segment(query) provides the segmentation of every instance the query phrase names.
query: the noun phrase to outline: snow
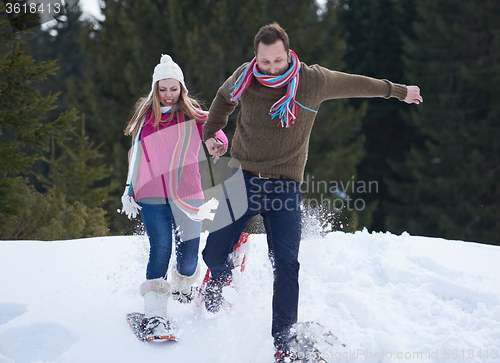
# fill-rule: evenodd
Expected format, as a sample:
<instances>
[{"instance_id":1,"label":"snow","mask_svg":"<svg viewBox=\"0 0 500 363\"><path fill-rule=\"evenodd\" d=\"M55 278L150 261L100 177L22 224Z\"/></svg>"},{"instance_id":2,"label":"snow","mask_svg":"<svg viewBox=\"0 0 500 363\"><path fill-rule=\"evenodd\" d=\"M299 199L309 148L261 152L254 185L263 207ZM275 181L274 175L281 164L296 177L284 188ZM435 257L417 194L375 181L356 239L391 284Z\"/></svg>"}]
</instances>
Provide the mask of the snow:
<instances>
[{"instance_id":1,"label":"snow","mask_svg":"<svg viewBox=\"0 0 500 363\"><path fill-rule=\"evenodd\" d=\"M85 18L93 17L101 21L103 21L105 18L102 13L101 9L101 5L99 0L79 0L78 3L83 13Z\"/></svg>"},{"instance_id":2,"label":"snow","mask_svg":"<svg viewBox=\"0 0 500 363\"><path fill-rule=\"evenodd\" d=\"M229 363L272 363L274 353L271 334L272 269L267 257L267 245L265 234L251 234L246 247L246 271L238 280L239 292L228 296L233 306L208 319L195 314L193 306L170 301L169 312L179 325L180 342L144 343L137 340L125 320L126 313L143 310L138 286L144 280L148 249L147 237L139 235L48 242L30 241L0 241L0 363L166 362ZM334 362L488 362L500 359L500 250L497 246L387 233L370 233L365 230L352 234L333 232L323 235L309 234L303 238L300 253L300 287L299 320L319 322L334 333L345 346L339 345L324 353ZM203 232L202 248L208 235Z\"/></svg>"}]
</instances>

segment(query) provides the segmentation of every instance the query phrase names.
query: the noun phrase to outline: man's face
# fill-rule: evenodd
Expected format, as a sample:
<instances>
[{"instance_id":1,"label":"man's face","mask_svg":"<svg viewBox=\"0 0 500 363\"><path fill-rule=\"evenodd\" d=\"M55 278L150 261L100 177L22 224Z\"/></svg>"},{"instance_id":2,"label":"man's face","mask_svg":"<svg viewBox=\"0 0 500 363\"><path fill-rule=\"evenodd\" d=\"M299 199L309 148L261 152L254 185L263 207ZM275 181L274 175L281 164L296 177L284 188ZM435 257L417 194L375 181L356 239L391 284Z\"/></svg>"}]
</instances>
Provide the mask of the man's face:
<instances>
[{"instance_id":1,"label":"man's face","mask_svg":"<svg viewBox=\"0 0 500 363\"><path fill-rule=\"evenodd\" d=\"M256 55L258 68L260 73L268 75L277 76L284 74L288 70L290 61L290 51L286 52L282 41L278 40L273 44L269 45L263 44L261 41L258 46Z\"/></svg>"}]
</instances>

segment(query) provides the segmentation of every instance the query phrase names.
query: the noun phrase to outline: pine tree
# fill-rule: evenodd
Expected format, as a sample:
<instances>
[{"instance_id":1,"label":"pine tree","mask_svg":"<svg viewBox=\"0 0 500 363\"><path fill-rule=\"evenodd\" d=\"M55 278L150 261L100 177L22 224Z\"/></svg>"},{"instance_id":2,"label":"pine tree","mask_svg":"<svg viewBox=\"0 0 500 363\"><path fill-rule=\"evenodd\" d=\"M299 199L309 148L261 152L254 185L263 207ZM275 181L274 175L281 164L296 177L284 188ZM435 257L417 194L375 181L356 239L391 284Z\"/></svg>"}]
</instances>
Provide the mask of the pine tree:
<instances>
[{"instance_id":1,"label":"pine tree","mask_svg":"<svg viewBox=\"0 0 500 363\"><path fill-rule=\"evenodd\" d=\"M338 6L339 22L346 37L347 48L345 58L346 72L360 74L380 79L387 79L396 83L406 83L404 71L403 54L403 39L412 35L411 23L415 13L413 1L373 0L369 1L357 0L341 0ZM351 100L350 104L357 107L363 104L366 109L366 113L362 120L362 131L366 138L366 154L357 169L360 183L368 183L375 182L378 186L377 192L364 193L356 196L364 199L369 207L360 214L360 224L372 230L386 231L385 219L392 196L387 192L386 180L398 178L391 168L389 163L402 160L414 137L414 131L404 120L404 114L413 108L396 100L372 99L370 100Z\"/></svg>"},{"instance_id":2,"label":"pine tree","mask_svg":"<svg viewBox=\"0 0 500 363\"><path fill-rule=\"evenodd\" d=\"M89 208L81 202L68 203L64 194L51 191L45 194L39 192L22 177L30 171L34 162L43 158L43 154L49 150L51 142L54 138L63 140L72 129L72 122L77 119L77 113L74 109L57 116L54 111L58 94L49 93L44 97L39 89L46 90L40 84L49 75L53 75L57 69L56 61L47 61L37 62L23 51L21 46L30 35L29 31L14 35L10 32L6 21L0 20L0 167L0 239L32 239L49 240L87 237L105 235L108 231L104 218L104 210L97 208ZM5 9L0 4L0 12Z\"/></svg>"},{"instance_id":3,"label":"pine tree","mask_svg":"<svg viewBox=\"0 0 500 363\"><path fill-rule=\"evenodd\" d=\"M100 208L89 208L77 201L71 204L66 202L64 194L60 193L54 193L51 189L46 193L39 192L23 178L10 178L11 187L2 202L9 204L18 204L20 200L24 207L17 215L0 215L0 240L43 240L50 241L54 240L93 237L106 235L108 231L104 218L105 211Z\"/></svg>"},{"instance_id":4,"label":"pine tree","mask_svg":"<svg viewBox=\"0 0 500 363\"><path fill-rule=\"evenodd\" d=\"M46 120L46 113L54 108L57 95L50 93L44 97L33 85L45 80L48 74L53 74L57 68L55 61L37 62L21 50L22 38L30 33L25 30L21 36L12 34L6 20L0 19L0 164L0 218L6 218L19 213L24 201L19 199L16 203L4 203L10 192L10 188L17 184L10 178L18 175L27 173L35 161L41 157L41 153L48 150L51 136L63 137L64 133L71 129L71 122L76 119L76 111L72 110L62 114L54 120ZM0 3L0 11L5 11L5 6Z\"/></svg>"},{"instance_id":5,"label":"pine tree","mask_svg":"<svg viewBox=\"0 0 500 363\"><path fill-rule=\"evenodd\" d=\"M36 84L36 87L42 94L57 90L59 94L54 104L57 108L50 111L46 114L48 118L56 118L61 110L73 108L68 102L68 88L70 83L81 80L86 57L81 49L80 38L83 28L88 23L79 20L82 14L78 5L77 5L68 10L65 16L58 17L45 26L51 26L46 28L34 30L29 42L23 48L27 54L40 61L57 60L58 67L53 76L47 78L44 82ZM31 167L32 174L48 176L49 171L47 163L38 161ZM45 188L38 182L37 178L30 178L30 182L41 192ZM56 145L58 149L54 148L50 151L59 155L62 150ZM75 108L80 109L79 104L74 104ZM71 200L71 195L67 197Z\"/></svg>"},{"instance_id":6,"label":"pine tree","mask_svg":"<svg viewBox=\"0 0 500 363\"><path fill-rule=\"evenodd\" d=\"M348 100L331 100L323 103L320 107L310 139L310 143L306 168L307 177L302 189L309 198L308 203L323 204L319 214L325 226L329 224L336 230L353 231L357 230L359 226L359 212L349 201L353 193L349 190L344 190L341 186L353 181L357 176L356 167L361 161L365 154L364 143L365 137L361 131L361 120L366 111L365 106L357 109L349 105ZM338 9L335 1L328 1L325 5L325 10L317 18L313 27L298 38L300 42L302 51L301 59L310 64L317 63L329 69L341 71L345 70L345 64L343 60L346 49L346 44L337 21Z\"/></svg>"},{"instance_id":7,"label":"pine tree","mask_svg":"<svg viewBox=\"0 0 500 363\"><path fill-rule=\"evenodd\" d=\"M415 234L498 244L500 235L500 225L498 218L500 203L499 171L500 159L500 108L496 99L500 91L500 68L499 64L500 44L500 2L491 0L437 1L423 0L417 3L418 19L415 24L417 39L408 41L406 45L406 61L409 79L421 87L425 102L413 112L409 122L418 129L419 142L414 144L405 164L395 163L394 168L406 181L391 184L391 193L401 202L393 206L393 212L388 219L388 224L393 232L408 231Z\"/></svg>"},{"instance_id":8,"label":"pine tree","mask_svg":"<svg viewBox=\"0 0 500 363\"><path fill-rule=\"evenodd\" d=\"M314 0L303 0L291 2L287 0L278 0L271 2L263 0L242 1L228 0L209 2L202 0L170 0L168 8L169 23L175 50L189 78L189 83L196 85L202 99L209 102L213 99L218 89L231 73L244 62L249 62L254 56L254 36L262 26L277 21L282 27L286 29L291 41L291 45L297 51L306 43L306 39L319 46L318 41L310 39L308 35L316 22L316 13L317 7Z\"/></svg>"},{"instance_id":9,"label":"pine tree","mask_svg":"<svg viewBox=\"0 0 500 363\"><path fill-rule=\"evenodd\" d=\"M45 188L50 189L57 194L65 194L67 203L73 203L77 201L90 208L103 207L110 201L110 193L117 188L116 183L112 182L99 186L100 182L109 178L112 173L112 168L103 163L99 163L98 160L103 158L103 154L98 151L103 147L103 142L96 146L94 142L90 141L85 129L85 115L82 115L81 122L81 129L80 133L74 132L72 136L68 141L58 143L62 150L62 154L56 158L56 143L52 137L52 152L50 158L42 158L43 161L49 165L50 175L36 174L37 178L44 184Z\"/></svg>"},{"instance_id":10,"label":"pine tree","mask_svg":"<svg viewBox=\"0 0 500 363\"><path fill-rule=\"evenodd\" d=\"M57 108L71 108L67 103L67 97L69 83L81 81L83 70L83 66L86 60L86 55L82 52L80 37L85 26L90 26L88 21L80 21L82 13L78 5L75 5L63 16L55 18L50 24L50 28L46 29L34 31L31 38L24 48L27 54L40 61L57 60L58 69L55 71L54 75L36 86L42 93L57 89L60 93L56 101Z\"/></svg>"}]
</instances>

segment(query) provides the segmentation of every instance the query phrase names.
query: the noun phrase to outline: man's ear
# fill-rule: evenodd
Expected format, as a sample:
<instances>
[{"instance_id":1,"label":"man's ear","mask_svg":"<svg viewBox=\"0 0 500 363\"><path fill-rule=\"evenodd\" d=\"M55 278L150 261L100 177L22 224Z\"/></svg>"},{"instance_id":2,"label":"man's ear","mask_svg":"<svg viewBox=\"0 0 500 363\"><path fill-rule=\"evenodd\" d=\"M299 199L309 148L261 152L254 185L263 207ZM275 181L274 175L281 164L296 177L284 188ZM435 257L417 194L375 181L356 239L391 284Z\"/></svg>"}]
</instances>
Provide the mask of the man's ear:
<instances>
[{"instance_id":1,"label":"man's ear","mask_svg":"<svg viewBox=\"0 0 500 363\"><path fill-rule=\"evenodd\" d=\"M289 48L287 58L288 63L291 63L291 52Z\"/></svg>"}]
</instances>

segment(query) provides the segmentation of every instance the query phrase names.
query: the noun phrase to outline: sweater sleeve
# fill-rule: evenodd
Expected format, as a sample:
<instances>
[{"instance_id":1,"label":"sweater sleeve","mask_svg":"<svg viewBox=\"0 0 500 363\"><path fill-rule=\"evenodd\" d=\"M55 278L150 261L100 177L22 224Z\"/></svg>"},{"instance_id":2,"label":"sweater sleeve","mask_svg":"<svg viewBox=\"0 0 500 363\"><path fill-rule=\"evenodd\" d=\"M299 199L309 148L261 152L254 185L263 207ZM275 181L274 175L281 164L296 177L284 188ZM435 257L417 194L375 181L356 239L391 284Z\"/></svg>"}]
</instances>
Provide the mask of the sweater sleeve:
<instances>
[{"instance_id":1,"label":"sweater sleeve","mask_svg":"<svg viewBox=\"0 0 500 363\"><path fill-rule=\"evenodd\" d=\"M215 136L216 132L224 128L227 124L229 115L233 113L238 103L230 101L231 88L236 84L236 81L247 65L247 63L239 67L225 82L219 89L214 100L213 101L209 110L208 118L203 127L203 141Z\"/></svg>"},{"instance_id":2,"label":"sweater sleeve","mask_svg":"<svg viewBox=\"0 0 500 363\"><path fill-rule=\"evenodd\" d=\"M385 79L382 80L360 75L351 74L330 70L320 66L314 65L313 68L318 78L318 82L322 86L325 99L346 98L365 98L378 97L389 98L394 97L403 102L407 94L407 89L405 85L401 84L393 83Z\"/></svg>"}]
</instances>

